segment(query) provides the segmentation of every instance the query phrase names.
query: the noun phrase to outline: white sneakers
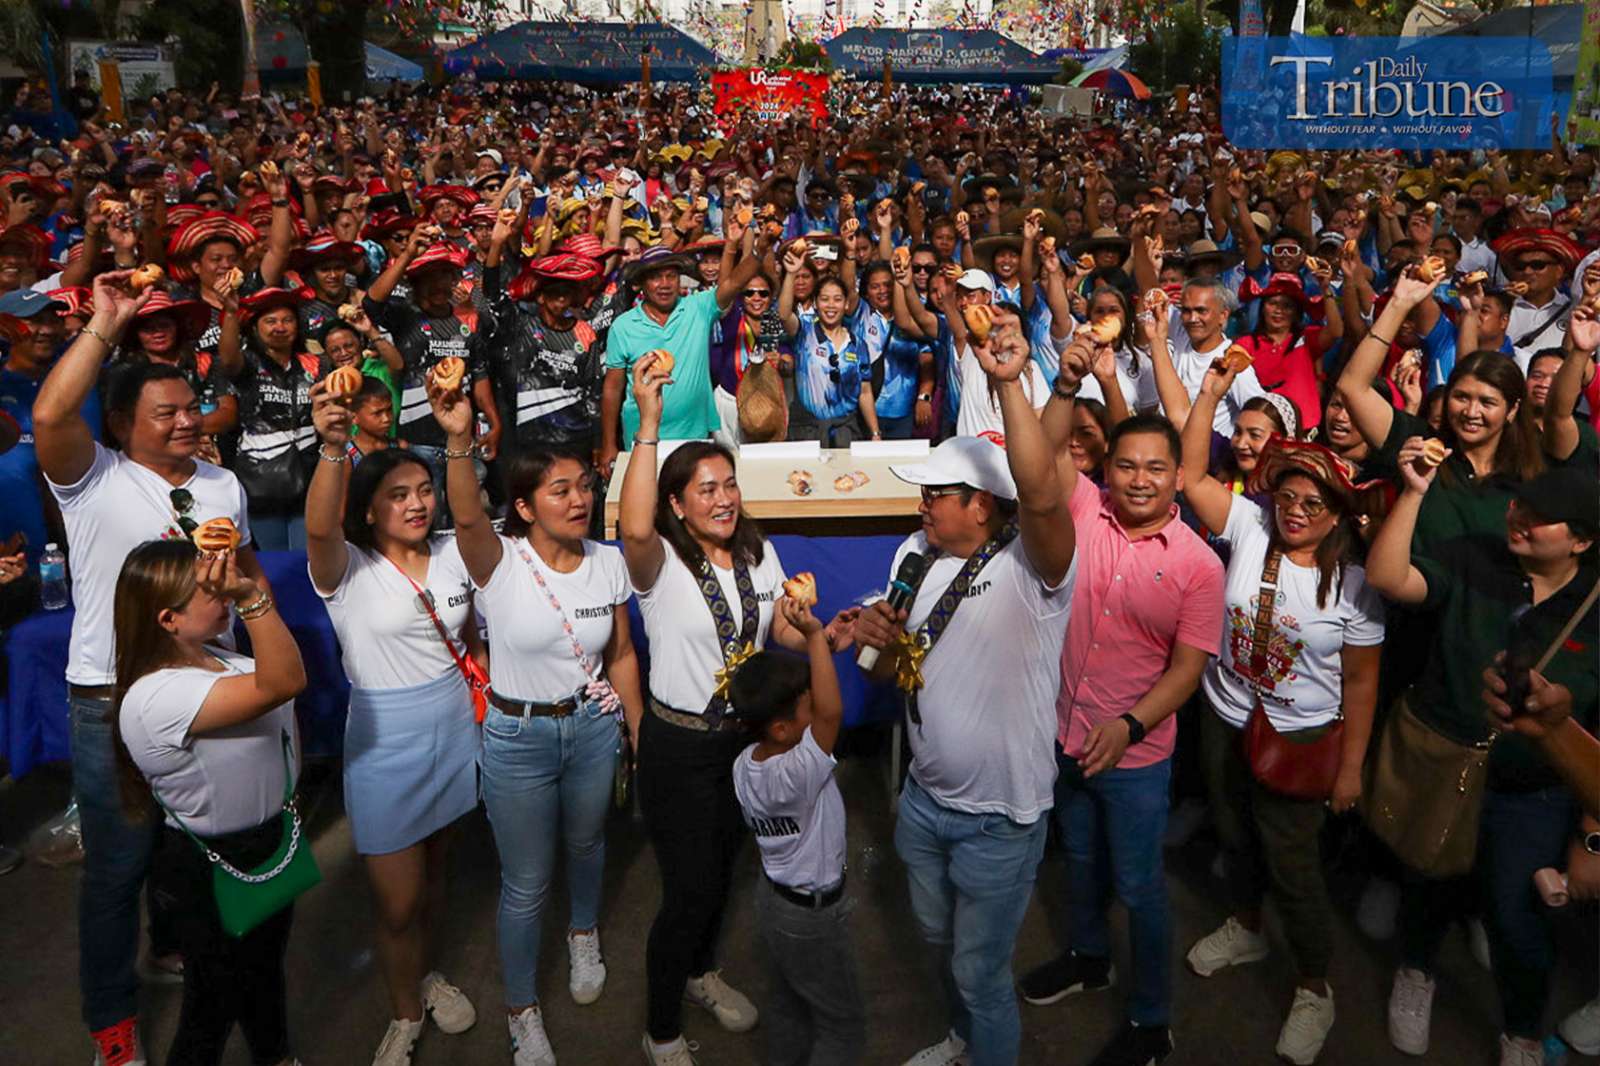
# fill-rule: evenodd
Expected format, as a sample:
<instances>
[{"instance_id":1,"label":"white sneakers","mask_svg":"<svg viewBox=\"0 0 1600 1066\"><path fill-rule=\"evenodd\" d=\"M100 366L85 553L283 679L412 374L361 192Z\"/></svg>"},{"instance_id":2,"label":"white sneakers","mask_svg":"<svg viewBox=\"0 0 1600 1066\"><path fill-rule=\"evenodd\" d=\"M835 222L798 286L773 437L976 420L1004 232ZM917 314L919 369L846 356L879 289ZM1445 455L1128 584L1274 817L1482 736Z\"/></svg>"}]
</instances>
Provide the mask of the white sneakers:
<instances>
[{"instance_id":1,"label":"white sneakers","mask_svg":"<svg viewBox=\"0 0 1600 1066\"><path fill-rule=\"evenodd\" d=\"M569 931L567 938L570 964L569 991L574 1001L581 1006L594 1003L600 996L605 984L607 973L601 952L598 929L582 934Z\"/></svg>"},{"instance_id":2,"label":"white sneakers","mask_svg":"<svg viewBox=\"0 0 1600 1066\"><path fill-rule=\"evenodd\" d=\"M1432 1004L1436 986L1432 978L1416 969L1402 968L1395 972L1388 1010L1389 1037L1393 1046L1398 1050L1409 1055L1420 1056L1428 1052Z\"/></svg>"},{"instance_id":3,"label":"white sneakers","mask_svg":"<svg viewBox=\"0 0 1600 1066\"><path fill-rule=\"evenodd\" d=\"M718 970L710 971L698 978L690 977L686 985L685 998L711 1012L721 1027L730 1032L744 1032L754 1028L758 1020L758 1011L746 996L726 984Z\"/></svg>"},{"instance_id":4,"label":"white sneakers","mask_svg":"<svg viewBox=\"0 0 1600 1066\"><path fill-rule=\"evenodd\" d=\"M1330 987L1325 997L1303 987L1297 987L1293 1003L1281 1031L1276 1047L1276 1054L1296 1066L1311 1066L1319 1056L1335 1018L1334 1002Z\"/></svg>"},{"instance_id":5,"label":"white sneakers","mask_svg":"<svg viewBox=\"0 0 1600 1066\"><path fill-rule=\"evenodd\" d=\"M1500 1045L1499 1066L1544 1066L1545 1061L1542 1046L1539 1041L1500 1034Z\"/></svg>"},{"instance_id":6,"label":"white sneakers","mask_svg":"<svg viewBox=\"0 0 1600 1066\"><path fill-rule=\"evenodd\" d=\"M475 1023L476 1016L474 1007L462 991L450 983L437 970L427 974L422 981L422 999L425 1010L432 1015L434 1021L445 1034L458 1034L467 1030Z\"/></svg>"},{"instance_id":7,"label":"white sneakers","mask_svg":"<svg viewBox=\"0 0 1600 1066\"><path fill-rule=\"evenodd\" d=\"M1596 998L1568 1015L1558 1026L1559 1035L1576 1051L1587 1056L1600 1055L1600 998Z\"/></svg>"},{"instance_id":8,"label":"white sneakers","mask_svg":"<svg viewBox=\"0 0 1600 1066\"><path fill-rule=\"evenodd\" d=\"M903 1066L968 1066L967 1044L952 1030L943 1041L920 1051L905 1062Z\"/></svg>"},{"instance_id":9,"label":"white sneakers","mask_svg":"<svg viewBox=\"0 0 1600 1066\"><path fill-rule=\"evenodd\" d=\"M1224 968L1259 961L1269 955L1269 945L1266 938L1247 929L1231 915L1220 928L1195 943L1186 956L1189 967L1200 977L1209 977Z\"/></svg>"},{"instance_id":10,"label":"white sneakers","mask_svg":"<svg viewBox=\"0 0 1600 1066\"><path fill-rule=\"evenodd\" d=\"M414 1048L424 1024L423 1020L392 1019L373 1059L373 1066L407 1066L411 1061Z\"/></svg>"},{"instance_id":11,"label":"white sneakers","mask_svg":"<svg viewBox=\"0 0 1600 1066\"><path fill-rule=\"evenodd\" d=\"M556 1060L542 1021L542 1014L537 1006L530 1006L514 1016L507 1016L512 1045L514 1066L556 1066Z\"/></svg>"},{"instance_id":12,"label":"white sneakers","mask_svg":"<svg viewBox=\"0 0 1600 1066\"><path fill-rule=\"evenodd\" d=\"M647 1033L643 1037L642 1045L646 1061L653 1066L697 1066L693 1053L699 1046L686 1040L680 1035L675 1041L663 1047L658 1048Z\"/></svg>"}]
</instances>

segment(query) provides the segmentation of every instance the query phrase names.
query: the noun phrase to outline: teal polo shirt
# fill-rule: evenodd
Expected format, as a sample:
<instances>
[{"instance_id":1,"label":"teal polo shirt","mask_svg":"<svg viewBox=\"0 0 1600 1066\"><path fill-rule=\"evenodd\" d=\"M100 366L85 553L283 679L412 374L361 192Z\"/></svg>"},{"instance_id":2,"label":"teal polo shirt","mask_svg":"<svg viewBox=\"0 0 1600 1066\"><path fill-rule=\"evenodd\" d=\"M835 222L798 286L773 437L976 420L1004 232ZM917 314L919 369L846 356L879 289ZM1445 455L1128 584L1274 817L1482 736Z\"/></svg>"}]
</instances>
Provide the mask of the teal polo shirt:
<instances>
[{"instance_id":1,"label":"teal polo shirt","mask_svg":"<svg viewBox=\"0 0 1600 1066\"><path fill-rule=\"evenodd\" d=\"M623 450L629 449L639 426L639 413L632 391L631 371L638 358L650 351L662 348L674 354L673 382L663 389L662 440L705 439L721 426L715 405L709 363L709 352L712 330L722 316L714 288L679 299L663 326L647 315L643 302L616 318L607 337L605 368L622 370L628 375L623 410Z\"/></svg>"}]
</instances>

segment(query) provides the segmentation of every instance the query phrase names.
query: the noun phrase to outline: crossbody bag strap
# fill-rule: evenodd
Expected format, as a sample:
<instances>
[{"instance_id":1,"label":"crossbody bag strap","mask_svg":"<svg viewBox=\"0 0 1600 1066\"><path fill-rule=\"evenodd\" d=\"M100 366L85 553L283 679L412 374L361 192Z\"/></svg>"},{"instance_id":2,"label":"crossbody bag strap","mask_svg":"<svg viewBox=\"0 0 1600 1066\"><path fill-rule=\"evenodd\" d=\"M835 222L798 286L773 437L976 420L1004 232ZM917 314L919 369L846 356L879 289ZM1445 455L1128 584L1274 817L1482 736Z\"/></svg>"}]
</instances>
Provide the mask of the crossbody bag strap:
<instances>
[{"instance_id":1,"label":"crossbody bag strap","mask_svg":"<svg viewBox=\"0 0 1600 1066\"><path fill-rule=\"evenodd\" d=\"M1600 581L1597 581L1534 666L1533 669L1542 673L1584 617L1600 598Z\"/></svg>"},{"instance_id":2,"label":"crossbody bag strap","mask_svg":"<svg viewBox=\"0 0 1600 1066\"><path fill-rule=\"evenodd\" d=\"M269 873L261 875L251 875L236 869L205 843L164 803L152 784L150 791L158 806L199 849L212 864L220 866L232 876L243 881L268 880L282 869L292 857L298 842L300 827L298 812L293 805L294 790L289 757L289 735L286 730L282 735L282 749L285 777L284 808L292 817L293 826L291 844L279 866Z\"/></svg>"},{"instance_id":3,"label":"crossbody bag strap","mask_svg":"<svg viewBox=\"0 0 1600 1066\"><path fill-rule=\"evenodd\" d=\"M1017 536L1018 526L1009 522L1000 532L982 544L965 562L940 597L922 627L909 636L914 646L915 662L912 667L913 680L905 688L907 717L920 728L921 717L918 697L921 685L920 664L935 647L967 596L973 582L986 565Z\"/></svg>"},{"instance_id":4,"label":"crossbody bag strap","mask_svg":"<svg viewBox=\"0 0 1600 1066\"><path fill-rule=\"evenodd\" d=\"M1269 649L1275 611L1278 578L1283 554L1280 549L1273 548L1268 551L1263 563L1261 582L1253 629L1251 668L1251 683L1259 702L1262 689L1260 679L1267 669Z\"/></svg>"},{"instance_id":5,"label":"crossbody bag strap","mask_svg":"<svg viewBox=\"0 0 1600 1066\"><path fill-rule=\"evenodd\" d=\"M532 575L535 582L559 617L561 624L570 646L586 676L593 680L597 678L599 674L597 659L589 656L578 640L575 631L558 599L548 585L524 542L519 540L515 542L515 548Z\"/></svg>"},{"instance_id":6,"label":"crossbody bag strap","mask_svg":"<svg viewBox=\"0 0 1600 1066\"><path fill-rule=\"evenodd\" d=\"M418 602L422 604L458 669L466 677L471 676L461 654L457 652L454 641L438 616L433 603L433 599L429 592L416 583L414 579L388 557L383 557L410 583L417 594Z\"/></svg>"},{"instance_id":7,"label":"crossbody bag strap","mask_svg":"<svg viewBox=\"0 0 1600 1066\"><path fill-rule=\"evenodd\" d=\"M1557 308L1537 326L1512 343L1514 348L1523 348L1542 335L1549 327L1557 322L1573 306L1569 303Z\"/></svg>"}]
</instances>

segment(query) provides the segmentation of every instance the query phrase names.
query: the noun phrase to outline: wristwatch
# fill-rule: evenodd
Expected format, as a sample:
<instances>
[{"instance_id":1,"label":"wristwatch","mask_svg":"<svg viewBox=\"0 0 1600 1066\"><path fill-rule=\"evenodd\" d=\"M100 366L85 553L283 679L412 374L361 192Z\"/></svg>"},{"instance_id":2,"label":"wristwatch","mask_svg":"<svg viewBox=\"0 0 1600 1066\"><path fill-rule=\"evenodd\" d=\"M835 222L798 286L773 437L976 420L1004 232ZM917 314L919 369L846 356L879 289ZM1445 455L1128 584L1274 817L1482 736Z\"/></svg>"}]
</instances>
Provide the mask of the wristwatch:
<instances>
[{"instance_id":1,"label":"wristwatch","mask_svg":"<svg viewBox=\"0 0 1600 1066\"><path fill-rule=\"evenodd\" d=\"M916 395L916 400L919 402L931 402L932 398L932 393L920 393Z\"/></svg>"},{"instance_id":2,"label":"wristwatch","mask_svg":"<svg viewBox=\"0 0 1600 1066\"><path fill-rule=\"evenodd\" d=\"M1580 840L1585 850L1592 855L1600 855L1600 831L1580 831Z\"/></svg>"},{"instance_id":3,"label":"wristwatch","mask_svg":"<svg viewBox=\"0 0 1600 1066\"><path fill-rule=\"evenodd\" d=\"M1127 723L1129 731L1129 747L1139 743L1145 738L1147 731L1143 723L1130 713L1120 715L1121 720Z\"/></svg>"}]
</instances>

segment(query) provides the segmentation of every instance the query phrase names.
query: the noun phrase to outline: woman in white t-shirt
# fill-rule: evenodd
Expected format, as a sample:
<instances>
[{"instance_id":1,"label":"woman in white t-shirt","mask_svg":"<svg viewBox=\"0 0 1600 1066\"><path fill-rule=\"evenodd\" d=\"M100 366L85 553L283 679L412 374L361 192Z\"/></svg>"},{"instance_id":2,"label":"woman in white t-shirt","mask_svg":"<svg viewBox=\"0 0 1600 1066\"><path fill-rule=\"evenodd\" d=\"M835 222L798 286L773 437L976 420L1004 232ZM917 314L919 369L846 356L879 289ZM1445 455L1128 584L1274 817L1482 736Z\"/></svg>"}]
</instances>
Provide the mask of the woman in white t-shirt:
<instances>
[{"instance_id":1,"label":"woman in white t-shirt","mask_svg":"<svg viewBox=\"0 0 1600 1066\"><path fill-rule=\"evenodd\" d=\"M952 329L956 334L957 363L960 383L960 403L957 414L956 435L986 438L1004 446L1003 420L992 382L973 353L964 321L958 324L952 319ZM1036 361L1030 359L1021 379L1025 395L1037 415L1049 400L1051 385ZM990 304L994 331L1004 330L1007 317L1016 319L1018 329L1024 329L1021 309L1011 304Z\"/></svg>"},{"instance_id":2,"label":"woman in white t-shirt","mask_svg":"<svg viewBox=\"0 0 1600 1066\"><path fill-rule=\"evenodd\" d=\"M123 564L115 590L116 693L113 716L125 806L133 816L165 818L152 867L152 890L168 902L185 963L183 1008L168 1062L210 1066L220 1062L234 1023L239 1024L255 1063L290 1063L283 957L293 921L290 904L238 938L226 933L216 904L207 849L239 870L253 870L270 861L284 839L284 804L297 779L299 762L293 701L306 682L298 647L267 593L240 571L233 553L200 556L189 539L148 541L133 550ZM221 648L216 639L229 630L235 604L251 639L255 660Z\"/></svg>"},{"instance_id":3,"label":"woman in white t-shirt","mask_svg":"<svg viewBox=\"0 0 1600 1066\"><path fill-rule=\"evenodd\" d=\"M598 931L605 852L604 829L626 723L636 729L643 711L639 670L629 630L627 573L619 549L586 539L595 502L595 480L586 462L574 454L541 447L521 449L507 461L508 510L502 537L490 525L470 460L473 408L462 392L432 392L435 417L447 436L447 488L460 552L488 627L491 692L483 726L482 791L502 865L498 942L515 1066L550 1066L555 1060L544 1026L536 988L544 904L554 872L557 840L564 838L569 899L569 992L579 1005L597 1001L607 980Z\"/></svg>"},{"instance_id":4,"label":"woman in white t-shirt","mask_svg":"<svg viewBox=\"0 0 1600 1066\"><path fill-rule=\"evenodd\" d=\"M644 1053L655 1066L689 1066L693 1061L681 1030L682 1001L687 998L711 1011L724 1028L740 1032L756 1025L756 1011L747 998L726 984L714 966L716 944L744 826L732 783L732 765L743 745L743 732L727 711L725 683L736 664L772 640L792 650L803 650L805 637L772 609L786 579L778 558L753 521L742 513L733 454L708 440L682 443L657 471L663 387L674 387L650 352L634 364L632 390L640 411L640 425L622 488L619 530L629 577L639 600L650 650L649 707L638 732L638 791L663 881L663 902L650 932L646 957L649 1003Z\"/></svg>"},{"instance_id":5,"label":"woman in white t-shirt","mask_svg":"<svg viewBox=\"0 0 1600 1066\"><path fill-rule=\"evenodd\" d=\"M1186 958L1200 976L1265 957L1269 949L1261 927L1261 904L1269 886L1277 902L1299 976L1276 1051L1290 1062L1311 1064L1320 1052L1335 1015L1328 980L1334 921L1321 868L1319 838L1326 814L1348 812L1360 796L1362 768L1376 702L1384 622L1381 601L1354 560L1360 541L1359 516L1377 517L1386 499L1381 483L1355 484L1353 466L1323 446L1275 437L1268 441L1241 497L1207 472L1215 407L1233 383L1234 374L1208 370L1183 430L1185 493L1199 521L1229 544L1224 640L1201 682L1211 712L1204 717L1202 749L1208 787L1228 861L1234 912L1221 928L1197 942ZM1253 714L1295 746L1309 776L1323 747L1335 744L1336 773L1327 797L1301 798L1273 789L1258 779L1246 753L1245 730ZM1268 634L1259 635L1261 594L1269 582L1274 590Z\"/></svg>"},{"instance_id":6,"label":"woman in white t-shirt","mask_svg":"<svg viewBox=\"0 0 1600 1066\"><path fill-rule=\"evenodd\" d=\"M450 825L477 806L478 729L461 667L478 642L469 578L453 537L430 533L437 504L429 466L404 448L372 452L353 470L348 460L352 412L319 382L312 388L312 418L322 444L306 500L308 566L313 587L326 605L341 647L343 665L352 685L344 742L344 793L356 851L363 858L377 913L377 945L393 1011L391 1023L375 1055L374 1066L403 1066L428 1014L446 1033L459 1033L474 1024L475 1011L467 997L428 965L429 930L437 929Z\"/></svg>"}]
</instances>

